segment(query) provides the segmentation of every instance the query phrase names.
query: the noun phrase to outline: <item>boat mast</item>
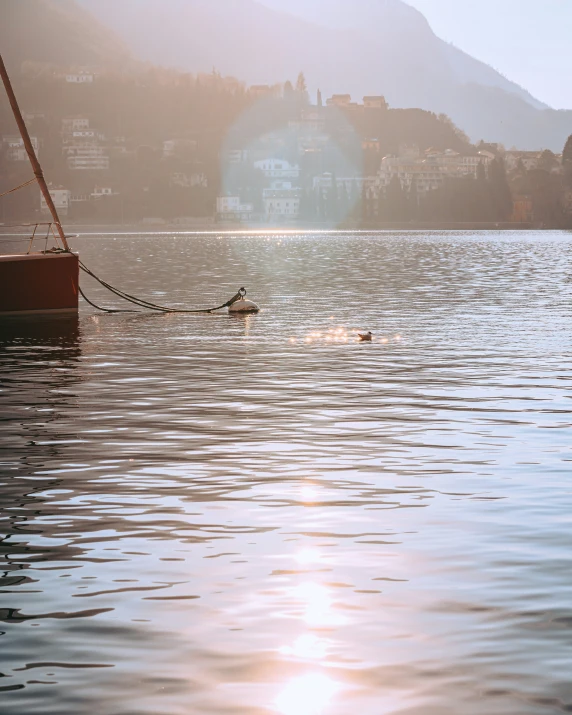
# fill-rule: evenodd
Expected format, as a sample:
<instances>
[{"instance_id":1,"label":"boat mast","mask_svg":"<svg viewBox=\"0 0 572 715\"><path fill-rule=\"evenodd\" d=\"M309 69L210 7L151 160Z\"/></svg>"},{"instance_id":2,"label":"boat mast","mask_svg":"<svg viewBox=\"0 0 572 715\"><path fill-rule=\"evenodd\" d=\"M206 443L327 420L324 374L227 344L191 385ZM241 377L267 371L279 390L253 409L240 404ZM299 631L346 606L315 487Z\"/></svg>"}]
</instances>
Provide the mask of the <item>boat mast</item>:
<instances>
[{"instance_id":1,"label":"boat mast","mask_svg":"<svg viewBox=\"0 0 572 715\"><path fill-rule=\"evenodd\" d=\"M0 73L17 124L35 176L58 231L59 235L66 250L70 251L64 231L62 227L54 204L44 177L42 169L35 152L25 123L23 118L2 57L0 53Z\"/></svg>"}]
</instances>

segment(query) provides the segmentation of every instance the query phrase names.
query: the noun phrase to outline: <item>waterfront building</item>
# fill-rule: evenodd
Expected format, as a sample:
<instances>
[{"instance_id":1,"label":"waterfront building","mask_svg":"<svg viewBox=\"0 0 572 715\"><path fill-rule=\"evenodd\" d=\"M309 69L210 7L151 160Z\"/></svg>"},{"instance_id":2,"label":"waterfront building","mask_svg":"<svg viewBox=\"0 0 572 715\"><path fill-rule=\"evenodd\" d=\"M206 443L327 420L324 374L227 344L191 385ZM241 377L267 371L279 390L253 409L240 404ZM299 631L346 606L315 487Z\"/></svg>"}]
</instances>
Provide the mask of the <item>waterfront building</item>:
<instances>
[{"instance_id":1,"label":"waterfront building","mask_svg":"<svg viewBox=\"0 0 572 715\"><path fill-rule=\"evenodd\" d=\"M523 195L521 196L515 196L513 200L513 212L511 218L511 222L520 223L532 223L534 219L533 202L531 197Z\"/></svg>"},{"instance_id":2,"label":"waterfront building","mask_svg":"<svg viewBox=\"0 0 572 715\"><path fill-rule=\"evenodd\" d=\"M53 188L49 187L49 192L59 215L67 215L68 213L71 202L71 192L63 187ZM50 210L42 193L40 191L40 211L45 214L49 214Z\"/></svg>"},{"instance_id":3,"label":"waterfront building","mask_svg":"<svg viewBox=\"0 0 572 715\"><path fill-rule=\"evenodd\" d=\"M111 197L116 193L109 187L98 187L96 186L91 194L91 199L95 200L106 197Z\"/></svg>"},{"instance_id":4,"label":"waterfront building","mask_svg":"<svg viewBox=\"0 0 572 715\"><path fill-rule=\"evenodd\" d=\"M221 221L235 221L239 222L252 220L254 216L254 207L252 203L242 203L239 196L221 196L216 198L217 218Z\"/></svg>"},{"instance_id":5,"label":"waterfront building","mask_svg":"<svg viewBox=\"0 0 572 715\"><path fill-rule=\"evenodd\" d=\"M345 189L350 196L356 193L360 194L365 183L366 185L372 180L364 177L336 177L336 185L338 189ZM334 176L331 172L326 172L313 178L313 189L326 192L333 187Z\"/></svg>"},{"instance_id":6,"label":"waterfront building","mask_svg":"<svg viewBox=\"0 0 572 715\"><path fill-rule=\"evenodd\" d=\"M270 188L263 191L263 201L265 218L269 221L276 219L282 221L295 220L299 217L300 209L301 190L294 188Z\"/></svg>"},{"instance_id":7,"label":"waterfront building","mask_svg":"<svg viewBox=\"0 0 572 715\"><path fill-rule=\"evenodd\" d=\"M451 150L440 152L430 149L422 155L415 151L416 147L402 149L399 156L390 155L383 158L376 178L375 187L378 193L384 192L394 178L398 177L404 189L409 190L414 182L416 190L420 194L437 189L448 179L460 178L464 176L472 176L476 178L479 165L486 167L490 164L491 158L485 153L480 153L473 155L462 155Z\"/></svg>"}]
</instances>

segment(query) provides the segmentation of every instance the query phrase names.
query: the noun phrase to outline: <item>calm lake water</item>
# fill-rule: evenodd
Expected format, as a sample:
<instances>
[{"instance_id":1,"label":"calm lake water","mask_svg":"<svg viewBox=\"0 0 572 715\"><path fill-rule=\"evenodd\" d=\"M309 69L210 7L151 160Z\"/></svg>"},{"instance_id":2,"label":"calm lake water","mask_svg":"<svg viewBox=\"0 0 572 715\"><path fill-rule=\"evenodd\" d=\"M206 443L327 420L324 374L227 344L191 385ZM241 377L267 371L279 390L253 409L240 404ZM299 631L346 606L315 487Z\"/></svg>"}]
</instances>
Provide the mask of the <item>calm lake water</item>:
<instances>
[{"instance_id":1,"label":"calm lake water","mask_svg":"<svg viewBox=\"0 0 572 715\"><path fill-rule=\"evenodd\" d=\"M0 345L0 672L0 712L12 715L355 715L545 715L572 710L572 233L528 233L325 235L84 235L73 243L88 267L129 292L174 305L205 307L221 304L245 284L264 312L252 317L129 314L97 315L83 303L79 320L56 319L3 324ZM89 297L108 307L119 303L89 279L82 282ZM373 330L373 344L356 343L356 330Z\"/></svg>"}]
</instances>

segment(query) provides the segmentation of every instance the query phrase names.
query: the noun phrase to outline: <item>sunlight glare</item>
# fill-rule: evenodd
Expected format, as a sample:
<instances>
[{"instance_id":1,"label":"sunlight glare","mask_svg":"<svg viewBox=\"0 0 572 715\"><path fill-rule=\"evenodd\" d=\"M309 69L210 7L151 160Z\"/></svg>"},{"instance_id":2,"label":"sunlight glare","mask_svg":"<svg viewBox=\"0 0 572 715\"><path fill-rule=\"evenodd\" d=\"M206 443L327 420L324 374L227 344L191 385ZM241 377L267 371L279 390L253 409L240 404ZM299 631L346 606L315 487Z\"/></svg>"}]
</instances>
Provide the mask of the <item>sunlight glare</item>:
<instances>
[{"instance_id":1,"label":"sunlight glare","mask_svg":"<svg viewBox=\"0 0 572 715\"><path fill-rule=\"evenodd\" d=\"M318 562L320 559L320 552L316 549L311 549L307 548L309 549L304 549L294 556L296 561L301 564L309 564Z\"/></svg>"},{"instance_id":2,"label":"sunlight glare","mask_svg":"<svg viewBox=\"0 0 572 715\"><path fill-rule=\"evenodd\" d=\"M296 639L292 646L286 646L280 649L281 653L301 659L310 660L323 660L327 654L327 645L325 641L312 634L305 634Z\"/></svg>"},{"instance_id":3,"label":"sunlight glare","mask_svg":"<svg viewBox=\"0 0 572 715\"><path fill-rule=\"evenodd\" d=\"M318 627L340 625L345 622L345 618L339 614L334 612L332 608L332 600L328 588L320 584L308 582L301 584L295 589L297 597L304 602L304 620L309 626Z\"/></svg>"},{"instance_id":4,"label":"sunlight glare","mask_svg":"<svg viewBox=\"0 0 572 715\"><path fill-rule=\"evenodd\" d=\"M278 711L283 715L324 715L325 709L334 696L340 691L341 686L329 677L319 673L309 673L290 681L275 700Z\"/></svg>"}]
</instances>

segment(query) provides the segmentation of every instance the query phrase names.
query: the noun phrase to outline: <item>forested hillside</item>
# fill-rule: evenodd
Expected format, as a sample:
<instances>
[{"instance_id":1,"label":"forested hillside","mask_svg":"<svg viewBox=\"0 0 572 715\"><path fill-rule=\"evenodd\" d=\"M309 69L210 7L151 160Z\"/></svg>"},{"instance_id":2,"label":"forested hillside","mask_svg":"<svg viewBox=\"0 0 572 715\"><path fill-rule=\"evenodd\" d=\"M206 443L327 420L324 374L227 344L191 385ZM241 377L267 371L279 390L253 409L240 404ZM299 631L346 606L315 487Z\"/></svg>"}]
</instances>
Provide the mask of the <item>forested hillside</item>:
<instances>
[{"instance_id":1,"label":"forested hillside","mask_svg":"<svg viewBox=\"0 0 572 715\"><path fill-rule=\"evenodd\" d=\"M23 62L47 63L60 66L94 65L107 67L123 65L130 60L130 53L123 41L109 28L104 26L73 0L1 0L0 5L0 48L6 64L13 70L19 70Z\"/></svg>"}]
</instances>

